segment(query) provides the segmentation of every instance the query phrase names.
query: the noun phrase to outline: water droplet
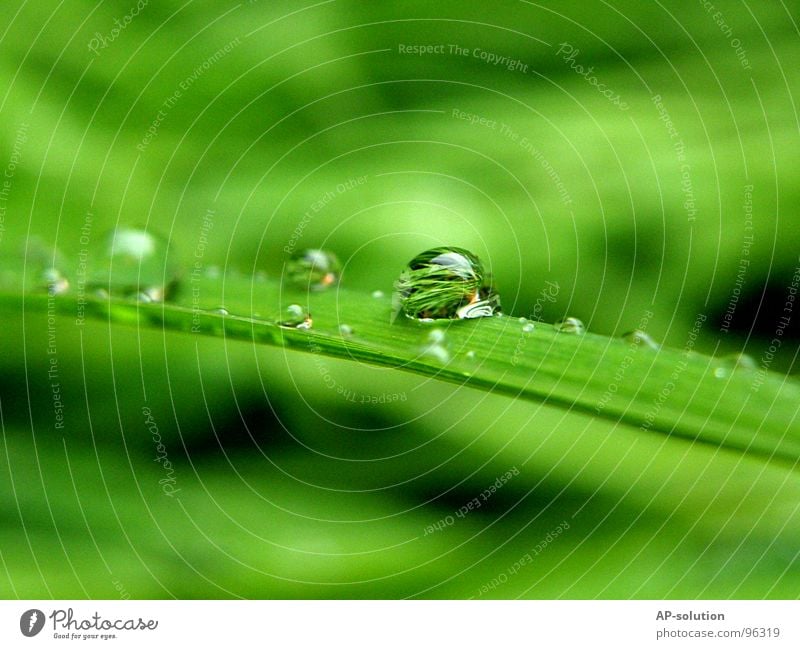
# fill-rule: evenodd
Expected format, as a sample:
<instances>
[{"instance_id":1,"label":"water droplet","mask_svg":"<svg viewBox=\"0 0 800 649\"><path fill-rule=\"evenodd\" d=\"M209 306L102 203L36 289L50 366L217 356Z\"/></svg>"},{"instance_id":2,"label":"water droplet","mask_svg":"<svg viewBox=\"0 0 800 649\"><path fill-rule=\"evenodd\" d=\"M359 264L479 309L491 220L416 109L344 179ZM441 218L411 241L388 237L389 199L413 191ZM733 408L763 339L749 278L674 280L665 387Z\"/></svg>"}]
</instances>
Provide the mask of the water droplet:
<instances>
[{"instance_id":1,"label":"water droplet","mask_svg":"<svg viewBox=\"0 0 800 649\"><path fill-rule=\"evenodd\" d=\"M312 319L310 313L307 313L300 305L292 304L286 308L283 318L279 323L280 326L298 329L311 329L312 325Z\"/></svg>"},{"instance_id":2,"label":"water droplet","mask_svg":"<svg viewBox=\"0 0 800 649\"><path fill-rule=\"evenodd\" d=\"M210 265L205 268L204 274L206 278L211 279L219 279L222 275L221 269L215 265Z\"/></svg>"},{"instance_id":3,"label":"water droplet","mask_svg":"<svg viewBox=\"0 0 800 649\"><path fill-rule=\"evenodd\" d=\"M444 330L438 329L432 329L428 334L428 342L432 344L441 344L445 342L446 338L446 334Z\"/></svg>"},{"instance_id":4,"label":"water droplet","mask_svg":"<svg viewBox=\"0 0 800 649\"><path fill-rule=\"evenodd\" d=\"M559 333L580 334L585 333L585 327L582 321L573 317L568 317L553 324L555 328Z\"/></svg>"},{"instance_id":5,"label":"water droplet","mask_svg":"<svg viewBox=\"0 0 800 649\"><path fill-rule=\"evenodd\" d=\"M4 247L0 256L0 290L15 292L46 291L52 296L66 293L71 286L63 271L65 265L61 253L51 245L47 245L40 237L33 236L19 247L13 245ZM0 236L2 233L2 225L0 221Z\"/></svg>"},{"instance_id":6,"label":"water droplet","mask_svg":"<svg viewBox=\"0 0 800 649\"><path fill-rule=\"evenodd\" d=\"M472 360L476 358L476 354L475 351L471 350L467 352L466 351L465 357L471 360Z\"/></svg>"},{"instance_id":7,"label":"water droplet","mask_svg":"<svg viewBox=\"0 0 800 649\"><path fill-rule=\"evenodd\" d=\"M534 325L531 323L527 323L522 327L522 331L525 333L530 333L534 331Z\"/></svg>"},{"instance_id":8,"label":"water droplet","mask_svg":"<svg viewBox=\"0 0 800 649\"><path fill-rule=\"evenodd\" d=\"M525 317L519 317L518 320L519 323L524 324L528 321L527 320Z\"/></svg>"},{"instance_id":9,"label":"water droplet","mask_svg":"<svg viewBox=\"0 0 800 649\"><path fill-rule=\"evenodd\" d=\"M289 282L298 288L316 291L321 291L333 286L338 282L341 270L340 264L336 256L329 251L318 249L307 249L293 255L287 263L286 270L286 276Z\"/></svg>"},{"instance_id":10,"label":"water droplet","mask_svg":"<svg viewBox=\"0 0 800 649\"><path fill-rule=\"evenodd\" d=\"M384 297L384 292L380 290L376 290L372 292L371 296L376 299L379 299Z\"/></svg>"},{"instance_id":11,"label":"water droplet","mask_svg":"<svg viewBox=\"0 0 800 649\"><path fill-rule=\"evenodd\" d=\"M716 378L728 378L734 371L754 371L758 369L758 365L756 361L752 356L746 354L739 353L720 357L713 373Z\"/></svg>"},{"instance_id":12,"label":"water droplet","mask_svg":"<svg viewBox=\"0 0 800 649\"><path fill-rule=\"evenodd\" d=\"M148 231L125 227L121 227L108 235L98 248L93 251L90 257L91 269L87 277L87 287L91 290L104 289L114 298L132 298L144 302L160 302L170 298L177 290L179 278L179 272L168 241Z\"/></svg>"},{"instance_id":13,"label":"water droplet","mask_svg":"<svg viewBox=\"0 0 800 649\"><path fill-rule=\"evenodd\" d=\"M492 315L500 309L500 300L483 268L482 264L476 256L464 249L452 247L443 247L425 251L410 261L396 282L393 303L393 320L402 312L409 318L422 320L433 319L459 319L474 318Z\"/></svg>"},{"instance_id":14,"label":"water droplet","mask_svg":"<svg viewBox=\"0 0 800 649\"><path fill-rule=\"evenodd\" d=\"M226 316L230 315L229 311L223 306L221 306L211 310L211 314L212 313L219 315Z\"/></svg>"},{"instance_id":15,"label":"water droplet","mask_svg":"<svg viewBox=\"0 0 800 649\"><path fill-rule=\"evenodd\" d=\"M622 335L623 340L630 344L648 348L656 350L660 350L660 345L648 334L642 330L633 330Z\"/></svg>"},{"instance_id":16,"label":"water droplet","mask_svg":"<svg viewBox=\"0 0 800 649\"><path fill-rule=\"evenodd\" d=\"M42 274L42 280L44 287L50 296L60 295L66 293L69 289L70 283L61 273L57 268L47 268Z\"/></svg>"},{"instance_id":17,"label":"water droplet","mask_svg":"<svg viewBox=\"0 0 800 649\"><path fill-rule=\"evenodd\" d=\"M341 324L339 327L339 331L342 336L345 337L350 337L353 335L353 331L352 327L346 324Z\"/></svg>"}]
</instances>

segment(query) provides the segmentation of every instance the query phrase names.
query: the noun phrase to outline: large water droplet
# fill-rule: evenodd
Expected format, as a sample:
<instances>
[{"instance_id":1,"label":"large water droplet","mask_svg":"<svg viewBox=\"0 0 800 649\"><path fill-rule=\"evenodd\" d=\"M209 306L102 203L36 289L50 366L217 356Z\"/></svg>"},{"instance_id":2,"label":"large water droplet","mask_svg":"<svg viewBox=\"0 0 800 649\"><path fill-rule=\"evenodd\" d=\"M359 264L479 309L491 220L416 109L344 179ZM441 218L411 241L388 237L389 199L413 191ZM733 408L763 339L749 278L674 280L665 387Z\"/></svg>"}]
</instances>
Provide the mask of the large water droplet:
<instances>
[{"instance_id":1,"label":"large water droplet","mask_svg":"<svg viewBox=\"0 0 800 649\"><path fill-rule=\"evenodd\" d=\"M561 333L578 334L585 334L585 327L582 321L577 318L572 317L568 317L559 321L554 324L555 330Z\"/></svg>"},{"instance_id":2,"label":"large water droplet","mask_svg":"<svg viewBox=\"0 0 800 649\"><path fill-rule=\"evenodd\" d=\"M720 357L718 361L713 373L716 378L729 378L734 371L754 371L758 369L758 365L755 359L747 354L738 353Z\"/></svg>"},{"instance_id":3,"label":"large water droplet","mask_svg":"<svg viewBox=\"0 0 800 649\"><path fill-rule=\"evenodd\" d=\"M453 247L443 247L425 251L413 259L403 271L396 283L393 304L393 321L401 312L409 318L422 320L475 318L492 315L500 309L500 300L478 258L467 250Z\"/></svg>"},{"instance_id":4,"label":"large water droplet","mask_svg":"<svg viewBox=\"0 0 800 649\"><path fill-rule=\"evenodd\" d=\"M645 347L656 350L660 349L660 346L650 335L643 331L637 329L623 334L622 338L630 344L642 347Z\"/></svg>"},{"instance_id":5,"label":"large water droplet","mask_svg":"<svg viewBox=\"0 0 800 649\"><path fill-rule=\"evenodd\" d=\"M282 319L279 323L280 326L297 329L311 329L313 322L311 314L305 311L300 305L292 304L285 309Z\"/></svg>"},{"instance_id":6,"label":"large water droplet","mask_svg":"<svg viewBox=\"0 0 800 649\"><path fill-rule=\"evenodd\" d=\"M340 263L335 255L328 251L320 249L307 249L293 255L287 263L286 270L286 276L289 282L298 288L315 291L321 291L335 285L339 280L341 269Z\"/></svg>"},{"instance_id":7,"label":"large water droplet","mask_svg":"<svg viewBox=\"0 0 800 649\"><path fill-rule=\"evenodd\" d=\"M126 227L120 227L106 237L99 247L93 251L90 257L91 270L88 274L87 287L91 290L105 289L113 298L132 298L142 302L160 302L172 297L178 288L179 272L168 241L148 231Z\"/></svg>"}]
</instances>

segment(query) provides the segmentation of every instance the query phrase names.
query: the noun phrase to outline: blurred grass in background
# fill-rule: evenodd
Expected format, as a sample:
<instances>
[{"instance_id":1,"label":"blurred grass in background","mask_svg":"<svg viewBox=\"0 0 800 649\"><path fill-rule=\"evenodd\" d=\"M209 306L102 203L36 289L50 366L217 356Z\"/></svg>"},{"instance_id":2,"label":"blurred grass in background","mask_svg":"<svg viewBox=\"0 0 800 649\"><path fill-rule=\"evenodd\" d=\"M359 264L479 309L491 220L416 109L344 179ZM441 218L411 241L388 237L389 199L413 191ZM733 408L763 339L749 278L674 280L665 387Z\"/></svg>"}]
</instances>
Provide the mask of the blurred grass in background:
<instances>
[{"instance_id":1,"label":"blurred grass in background","mask_svg":"<svg viewBox=\"0 0 800 649\"><path fill-rule=\"evenodd\" d=\"M652 310L648 331L660 342L682 348L698 313L708 316L697 349L716 354L745 350L760 362L773 339L800 251L796 92L800 46L796 9L777 3L593 3L348 2L148 3L132 16L132 0L115 2L9 3L1 32L0 69L5 89L0 106L0 165L7 164L0 249L5 269L35 236L72 277L81 259L83 227L93 243L118 225L145 227L170 238L176 263L188 270L195 261L226 273L280 275L287 249L324 245L344 261L343 282L353 288L388 291L404 263L425 248L448 243L473 250L492 268L506 312L551 320L573 314L598 333L620 335ZM798 477L792 468L645 434L606 421L443 385L414 376L326 359L328 370L354 395L403 395L389 404L363 404L327 389L313 357L236 343L59 319L56 332L66 428L54 428L46 318L3 313L0 396L3 431L0 594L7 597L465 597L797 597ZM431 534L426 529L456 512L513 467L521 471L478 510ZM164 469L141 408L149 407L173 466L177 498L163 494ZM793 317L770 369L794 373L800 319ZM627 105L623 111L581 74L589 73ZM480 58L481 52L519 62L513 70ZM440 45L437 54L402 53L412 45ZM559 286L555 301L539 299L549 281ZM509 571L538 547L533 561Z\"/></svg>"}]
</instances>

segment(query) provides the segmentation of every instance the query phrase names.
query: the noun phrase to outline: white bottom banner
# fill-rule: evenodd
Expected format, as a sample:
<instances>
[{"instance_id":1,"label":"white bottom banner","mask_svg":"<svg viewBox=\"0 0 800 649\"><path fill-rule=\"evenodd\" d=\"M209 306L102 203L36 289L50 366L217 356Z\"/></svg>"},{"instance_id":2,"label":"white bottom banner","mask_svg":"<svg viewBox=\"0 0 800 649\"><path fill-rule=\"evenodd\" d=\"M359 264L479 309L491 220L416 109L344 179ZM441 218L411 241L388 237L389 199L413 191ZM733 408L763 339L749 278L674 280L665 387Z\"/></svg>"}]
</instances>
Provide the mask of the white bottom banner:
<instances>
[{"instance_id":1,"label":"white bottom banner","mask_svg":"<svg viewBox=\"0 0 800 649\"><path fill-rule=\"evenodd\" d=\"M248 647L317 647L380 648L457 647L461 649L496 647L541 647L548 644L593 647L664 647L673 646L800 647L800 603L793 601L279 601L124 601L0 601L0 647L63 646L161 647L214 646L223 643L232 649Z\"/></svg>"}]
</instances>

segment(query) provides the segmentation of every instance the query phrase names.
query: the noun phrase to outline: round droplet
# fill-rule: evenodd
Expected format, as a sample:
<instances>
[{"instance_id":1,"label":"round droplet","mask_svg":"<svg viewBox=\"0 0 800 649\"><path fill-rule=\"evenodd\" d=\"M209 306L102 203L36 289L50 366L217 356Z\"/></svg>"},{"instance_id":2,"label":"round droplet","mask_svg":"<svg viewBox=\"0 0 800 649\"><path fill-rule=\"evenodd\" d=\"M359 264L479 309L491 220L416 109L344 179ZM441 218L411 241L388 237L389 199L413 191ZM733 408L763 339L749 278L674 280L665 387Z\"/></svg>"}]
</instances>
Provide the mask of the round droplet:
<instances>
[{"instance_id":1,"label":"round droplet","mask_svg":"<svg viewBox=\"0 0 800 649\"><path fill-rule=\"evenodd\" d=\"M353 335L353 331L352 327L346 324L341 324L339 327L339 331L342 336L345 337L350 337Z\"/></svg>"},{"instance_id":2,"label":"round droplet","mask_svg":"<svg viewBox=\"0 0 800 649\"><path fill-rule=\"evenodd\" d=\"M338 282L341 270L340 264L336 256L329 251L318 249L307 249L293 255L286 265L286 276L289 282L298 288L315 291L321 291L333 286Z\"/></svg>"},{"instance_id":3,"label":"round droplet","mask_svg":"<svg viewBox=\"0 0 800 649\"><path fill-rule=\"evenodd\" d=\"M561 333L577 334L581 334L585 333L585 327L582 321L573 317L569 317L556 322L554 326L556 330Z\"/></svg>"},{"instance_id":4,"label":"round droplet","mask_svg":"<svg viewBox=\"0 0 800 649\"><path fill-rule=\"evenodd\" d=\"M453 247L444 247L427 250L414 258L402 272L395 286L393 320L402 312L407 317L418 320L475 318L492 315L500 309L500 300L478 258L467 250Z\"/></svg>"},{"instance_id":5,"label":"round droplet","mask_svg":"<svg viewBox=\"0 0 800 649\"><path fill-rule=\"evenodd\" d=\"M61 254L52 245L48 245L40 238L33 236L23 244L18 246L4 246L0 258L0 290L17 293L21 291L26 292L36 292L45 291L52 296L63 294L69 290L70 283L63 270L64 262ZM0 222L0 235L2 235L2 222Z\"/></svg>"},{"instance_id":6,"label":"round droplet","mask_svg":"<svg viewBox=\"0 0 800 649\"><path fill-rule=\"evenodd\" d=\"M660 349L660 345L648 334L641 330L633 330L622 335L623 340L632 345L649 348L656 350Z\"/></svg>"},{"instance_id":7,"label":"round droplet","mask_svg":"<svg viewBox=\"0 0 800 649\"><path fill-rule=\"evenodd\" d=\"M223 306L221 306L211 310L211 314L212 313L219 315L226 316L230 315L229 311Z\"/></svg>"},{"instance_id":8,"label":"round droplet","mask_svg":"<svg viewBox=\"0 0 800 649\"><path fill-rule=\"evenodd\" d=\"M519 317L518 320L519 323L524 324L528 321L527 320L525 317Z\"/></svg>"},{"instance_id":9,"label":"round droplet","mask_svg":"<svg viewBox=\"0 0 800 649\"><path fill-rule=\"evenodd\" d=\"M376 290L372 292L371 296L376 299L379 299L384 297L384 292L380 290Z\"/></svg>"},{"instance_id":10,"label":"round droplet","mask_svg":"<svg viewBox=\"0 0 800 649\"><path fill-rule=\"evenodd\" d=\"M714 370L714 376L717 378L728 378L734 371L754 371L758 369L758 365L756 361L752 356L746 354L738 353L725 356L718 359L717 365Z\"/></svg>"},{"instance_id":11,"label":"round droplet","mask_svg":"<svg viewBox=\"0 0 800 649\"><path fill-rule=\"evenodd\" d=\"M70 283L57 268L47 268L42 274L42 281L44 287L50 296L65 294L69 289Z\"/></svg>"},{"instance_id":12,"label":"round droplet","mask_svg":"<svg viewBox=\"0 0 800 649\"><path fill-rule=\"evenodd\" d=\"M286 308L283 318L279 323L280 326L297 329L310 329L312 326L312 319L310 313L307 313L300 305L292 304Z\"/></svg>"},{"instance_id":13,"label":"round droplet","mask_svg":"<svg viewBox=\"0 0 800 649\"><path fill-rule=\"evenodd\" d=\"M432 329L428 334L428 342L432 344L441 344L445 342L446 338L446 334L443 330L439 329Z\"/></svg>"},{"instance_id":14,"label":"round droplet","mask_svg":"<svg viewBox=\"0 0 800 649\"><path fill-rule=\"evenodd\" d=\"M531 323L527 323L522 327L522 331L525 333L530 333L534 331L534 325Z\"/></svg>"},{"instance_id":15,"label":"round droplet","mask_svg":"<svg viewBox=\"0 0 800 649\"><path fill-rule=\"evenodd\" d=\"M466 358L473 360L476 358L476 354L475 351L471 350L465 353Z\"/></svg>"},{"instance_id":16,"label":"round droplet","mask_svg":"<svg viewBox=\"0 0 800 649\"><path fill-rule=\"evenodd\" d=\"M179 276L178 268L169 244L166 240L148 231L125 227L121 227L108 235L92 253L89 260L91 268L87 275L87 288L95 290L100 289L106 290L113 298L132 298L142 302L160 302L172 297L178 288Z\"/></svg>"}]
</instances>

